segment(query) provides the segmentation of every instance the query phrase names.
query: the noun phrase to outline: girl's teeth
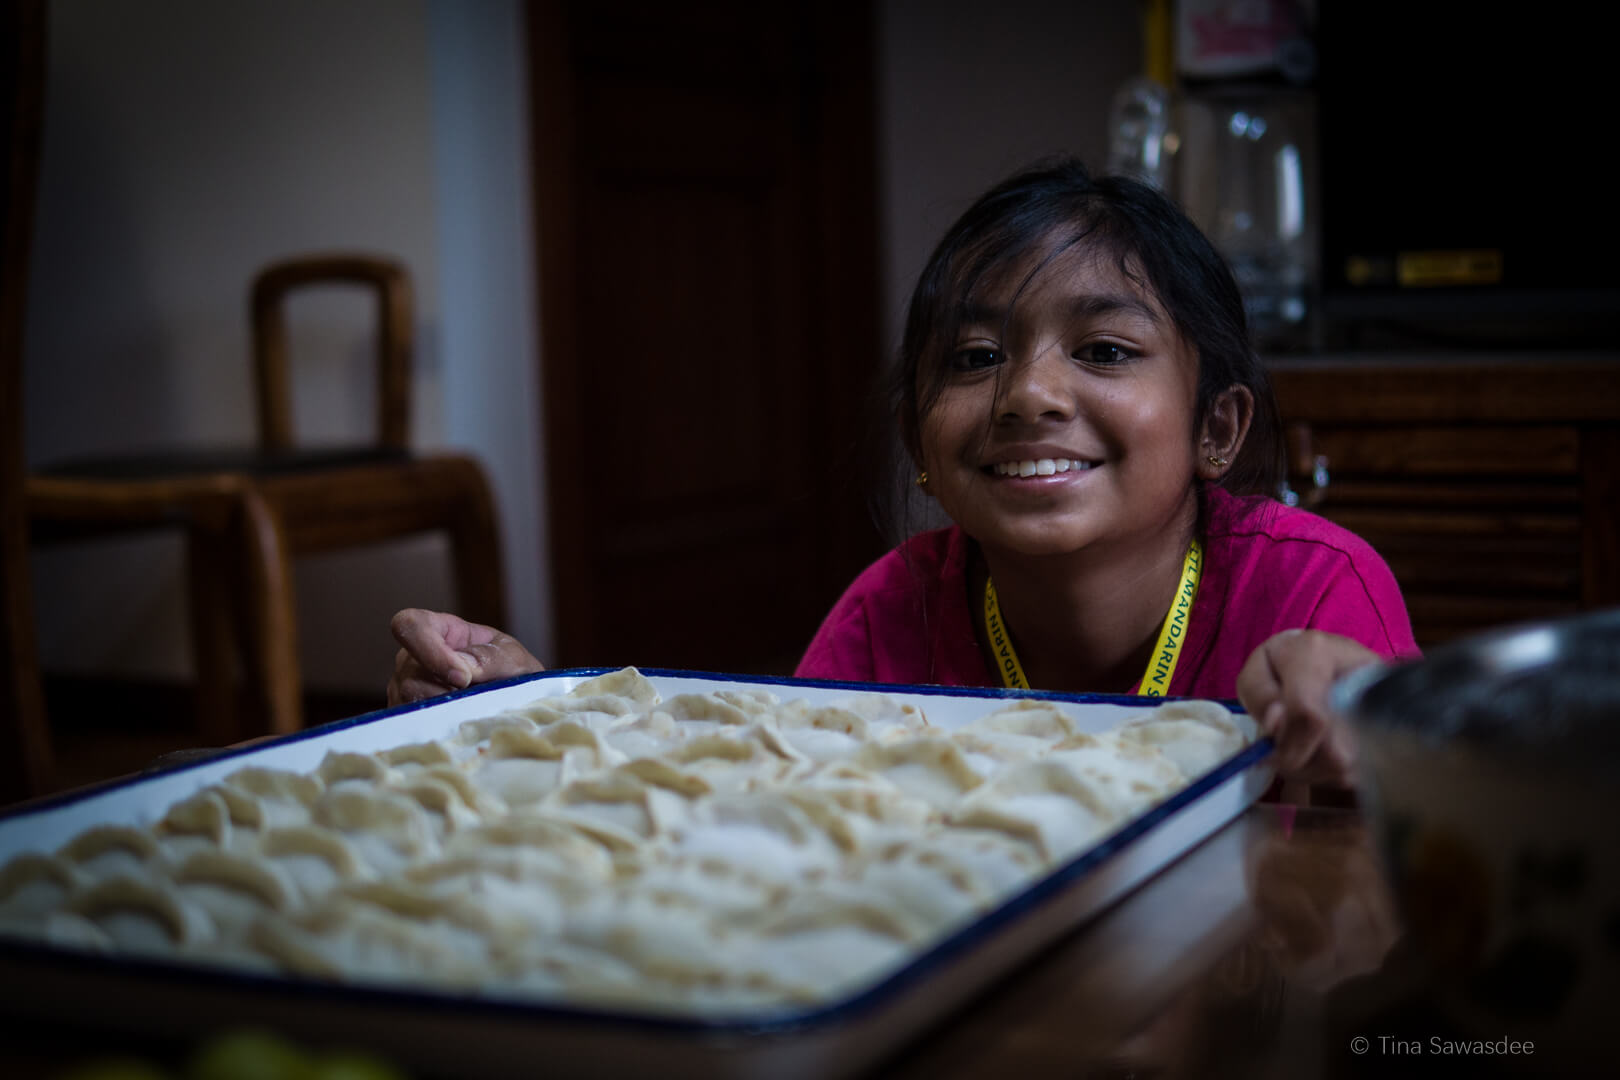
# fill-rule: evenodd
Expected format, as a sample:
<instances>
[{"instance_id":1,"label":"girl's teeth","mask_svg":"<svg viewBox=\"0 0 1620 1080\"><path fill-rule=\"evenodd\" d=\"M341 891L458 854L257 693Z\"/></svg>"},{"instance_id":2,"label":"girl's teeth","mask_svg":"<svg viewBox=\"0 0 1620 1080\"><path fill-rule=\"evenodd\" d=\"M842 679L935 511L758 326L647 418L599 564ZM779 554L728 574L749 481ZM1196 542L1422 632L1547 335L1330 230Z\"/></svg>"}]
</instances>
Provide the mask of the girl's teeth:
<instances>
[{"instance_id":1,"label":"girl's teeth","mask_svg":"<svg viewBox=\"0 0 1620 1080\"><path fill-rule=\"evenodd\" d=\"M1079 461L1066 459L1040 459L1014 462L1006 462L995 465L993 470L997 475L1026 477L1037 475L1050 475L1089 468L1087 464Z\"/></svg>"}]
</instances>

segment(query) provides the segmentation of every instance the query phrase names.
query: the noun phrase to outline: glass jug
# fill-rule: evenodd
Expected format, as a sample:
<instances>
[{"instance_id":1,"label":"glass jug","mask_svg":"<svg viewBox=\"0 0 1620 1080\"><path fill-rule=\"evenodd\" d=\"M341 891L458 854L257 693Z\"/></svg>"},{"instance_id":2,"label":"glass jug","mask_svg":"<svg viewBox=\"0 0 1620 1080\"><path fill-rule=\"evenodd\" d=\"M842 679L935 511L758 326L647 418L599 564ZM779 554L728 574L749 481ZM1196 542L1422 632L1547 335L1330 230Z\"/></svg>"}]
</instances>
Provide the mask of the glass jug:
<instances>
[{"instance_id":1,"label":"glass jug","mask_svg":"<svg viewBox=\"0 0 1620 1080\"><path fill-rule=\"evenodd\" d=\"M1317 280L1316 161L1314 100L1306 90L1265 88L1208 90L1185 96L1181 112L1182 140L1177 191L1186 210L1228 260L1242 290L1256 341L1262 348L1305 346Z\"/></svg>"}]
</instances>

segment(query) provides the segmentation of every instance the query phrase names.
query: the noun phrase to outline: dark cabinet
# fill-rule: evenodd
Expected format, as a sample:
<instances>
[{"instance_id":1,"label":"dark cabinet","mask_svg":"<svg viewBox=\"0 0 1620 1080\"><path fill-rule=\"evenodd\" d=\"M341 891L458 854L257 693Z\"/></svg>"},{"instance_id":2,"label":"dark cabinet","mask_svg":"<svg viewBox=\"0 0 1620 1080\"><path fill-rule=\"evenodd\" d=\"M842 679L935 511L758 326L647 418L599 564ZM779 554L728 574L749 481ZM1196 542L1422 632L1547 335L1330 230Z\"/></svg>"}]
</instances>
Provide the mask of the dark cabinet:
<instances>
[{"instance_id":1,"label":"dark cabinet","mask_svg":"<svg viewBox=\"0 0 1620 1080\"><path fill-rule=\"evenodd\" d=\"M1272 373L1288 435L1291 485L1306 506L1363 536L1386 558L1402 587L1419 644L1427 648L1458 636L1505 623L1551 618L1620 602L1620 353L1554 356L1339 356L1273 362Z\"/></svg>"}]
</instances>

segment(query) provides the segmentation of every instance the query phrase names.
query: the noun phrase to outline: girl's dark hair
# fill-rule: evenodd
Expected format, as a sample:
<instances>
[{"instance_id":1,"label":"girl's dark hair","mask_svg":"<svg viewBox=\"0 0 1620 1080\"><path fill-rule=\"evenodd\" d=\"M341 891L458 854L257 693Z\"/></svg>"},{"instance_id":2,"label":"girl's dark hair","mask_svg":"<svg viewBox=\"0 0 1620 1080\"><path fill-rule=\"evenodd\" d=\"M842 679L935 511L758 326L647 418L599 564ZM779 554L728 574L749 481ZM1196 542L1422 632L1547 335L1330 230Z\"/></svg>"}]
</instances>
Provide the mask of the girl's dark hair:
<instances>
[{"instance_id":1,"label":"girl's dark hair","mask_svg":"<svg viewBox=\"0 0 1620 1080\"><path fill-rule=\"evenodd\" d=\"M1233 493L1277 495L1283 474L1281 423L1268 376L1251 342L1242 297L1227 263L1187 215L1161 191L1122 176L1095 177L1074 158L1045 161L1009 178L978 199L945 234L922 273L911 298L901 346L889 390L890 414L898 417L906 450L916 459L922 420L942 392L948 368L935 360L954 343L962 316L977 287L989 276L1057 239L1059 251L1075 247L1115 260L1122 273L1155 296L1169 314L1182 339L1194 348L1199 367L1195 424L1200 425L1219 394L1233 385L1247 387L1254 399L1254 416L1239 454L1218 484Z\"/></svg>"}]
</instances>

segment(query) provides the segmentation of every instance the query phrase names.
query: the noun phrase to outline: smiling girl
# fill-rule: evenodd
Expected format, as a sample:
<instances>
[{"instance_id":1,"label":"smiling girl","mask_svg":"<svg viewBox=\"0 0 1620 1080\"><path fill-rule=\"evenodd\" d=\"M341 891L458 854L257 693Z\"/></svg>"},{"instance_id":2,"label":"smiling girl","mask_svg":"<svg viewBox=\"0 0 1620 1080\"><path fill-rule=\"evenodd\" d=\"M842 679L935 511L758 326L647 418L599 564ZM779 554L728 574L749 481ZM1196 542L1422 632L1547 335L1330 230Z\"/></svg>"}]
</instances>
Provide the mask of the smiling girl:
<instances>
[{"instance_id":1,"label":"smiling girl","mask_svg":"<svg viewBox=\"0 0 1620 1080\"><path fill-rule=\"evenodd\" d=\"M1347 785L1352 749L1325 709L1326 688L1337 674L1371 660L1417 654L1404 604L1385 562L1352 533L1272 499L1280 480L1279 423L1267 376L1249 341L1240 293L1224 261L1188 218L1163 194L1128 179L1095 177L1066 159L1016 175L982 197L953 225L931 257L913 294L893 386L893 407L918 483L955 524L912 537L861 574L829 613L795 673L810 678L1221 698L1239 697L1278 743L1277 770L1291 779ZM389 697L406 700L540 667L513 638L448 615L411 610L396 615L393 631L402 645Z\"/></svg>"}]
</instances>

